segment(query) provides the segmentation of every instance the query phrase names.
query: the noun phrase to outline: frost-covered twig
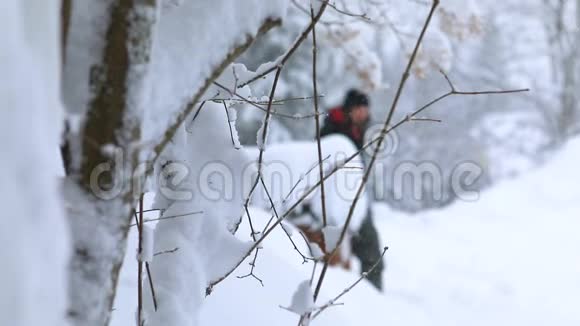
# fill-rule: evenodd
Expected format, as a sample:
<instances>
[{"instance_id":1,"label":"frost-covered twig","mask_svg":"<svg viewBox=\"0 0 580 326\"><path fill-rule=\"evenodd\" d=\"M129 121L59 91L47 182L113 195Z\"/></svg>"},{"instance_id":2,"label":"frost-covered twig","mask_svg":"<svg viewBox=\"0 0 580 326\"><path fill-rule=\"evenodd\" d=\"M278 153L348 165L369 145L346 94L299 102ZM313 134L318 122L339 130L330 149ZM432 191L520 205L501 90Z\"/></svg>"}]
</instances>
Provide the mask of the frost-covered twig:
<instances>
[{"instance_id":1,"label":"frost-covered twig","mask_svg":"<svg viewBox=\"0 0 580 326\"><path fill-rule=\"evenodd\" d=\"M337 5L329 0L317 0L323 3L327 3L329 7L333 9L337 12L343 15L352 17L359 18L365 21L371 21L371 20L367 15L366 13L359 14L350 12L344 9L339 8Z\"/></svg>"},{"instance_id":2,"label":"frost-covered twig","mask_svg":"<svg viewBox=\"0 0 580 326\"><path fill-rule=\"evenodd\" d=\"M396 109L403 90L410 75L410 71L414 62L425 34L429 26L433 16L439 4L439 0L433 0L431 8L426 18L419 36L400 81L392 103L385 121L378 141L370 160L349 210L347 217L339 238L337 245L332 252L331 257L335 255L345 237L356 206L367 182L377 157L394 113ZM320 292L321 287L327 271L330 259L325 261L325 262L315 290L314 295L314 300L316 300Z\"/></svg>"},{"instance_id":3,"label":"frost-covered twig","mask_svg":"<svg viewBox=\"0 0 580 326\"><path fill-rule=\"evenodd\" d=\"M267 141L269 122L271 114L272 104L279 78L282 70L282 66L279 66L276 72L270 93L266 114L261 129L258 131L257 140L259 150L258 163L258 169L255 181L254 181L253 185L244 202L244 207L249 223L253 240L257 244L256 234L248 207L254 192L256 190L258 183L262 178L262 169L264 152ZM253 274L253 272L258 254L260 248L256 246L256 252L253 260L251 264L251 273L242 277L252 276L263 284L262 280Z\"/></svg>"},{"instance_id":4,"label":"frost-covered twig","mask_svg":"<svg viewBox=\"0 0 580 326\"><path fill-rule=\"evenodd\" d=\"M261 103L253 101L243 96L236 92L234 92L218 82L213 82L213 84L227 91L231 94L236 97L241 101L246 103L264 112L267 112L267 108L265 108L260 105ZM297 120L310 118L314 115L291 115L278 112L274 111L270 111L272 116L276 116L282 118ZM283 103L284 100L272 100L272 105L276 104ZM302 98L295 98L289 100L297 100ZM264 104L269 104L270 100ZM214 100L220 100L218 99L211 99Z\"/></svg>"},{"instance_id":5,"label":"frost-covered twig","mask_svg":"<svg viewBox=\"0 0 580 326\"><path fill-rule=\"evenodd\" d=\"M314 25L318 22L326 9L327 3L323 2L318 12L314 18L310 23L294 41L290 47L280 58L275 61L277 62L269 67L269 68L246 81L241 83L237 88L241 88L255 81L264 77L284 65L298 48L302 42L306 39Z\"/></svg>"},{"instance_id":6,"label":"frost-covered twig","mask_svg":"<svg viewBox=\"0 0 580 326\"><path fill-rule=\"evenodd\" d=\"M256 37L248 37L245 42L239 44L233 49L228 54L213 70L210 77L207 78L205 84L197 90L192 99L178 115L172 124L168 127L163 136L161 141L153 147L155 155L151 161L148 170L147 168L148 173L151 173L153 169L153 165L160 156L162 152L174 137L180 127L194 109L195 105L215 79L220 75L229 64L249 47ZM265 33L272 28L280 24L280 19L271 19L267 18L261 25L256 35L257 36Z\"/></svg>"},{"instance_id":7,"label":"frost-covered twig","mask_svg":"<svg viewBox=\"0 0 580 326\"><path fill-rule=\"evenodd\" d=\"M300 96L298 97L291 97L273 100L272 105L282 105L288 102L310 100L314 98L311 96ZM249 99L245 98L246 99L224 98L210 98L211 101L219 102L228 101L242 103L248 103ZM249 101L259 105L267 105L268 101ZM238 93L234 93L234 96L241 97ZM325 95L319 95L318 98L323 98ZM282 117L286 117L290 118L290 116L285 116L279 115ZM261 110L265 111L266 110L260 107ZM291 116L295 119L298 119L294 116ZM275 114L278 115L277 111Z\"/></svg>"},{"instance_id":8,"label":"frost-covered twig","mask_svg":"<svg viewBox=\"0 0 580 326\"><path fill-rule=\"evenodd\" d=\"M232 140L232 145L236 150L239 149L239 148L234 139L234 138L231 121L230 118L229 110L225 101L222 102L224 107L228 123L229 130L230 134L231 142Z\"/></svg>"}]
</instances>

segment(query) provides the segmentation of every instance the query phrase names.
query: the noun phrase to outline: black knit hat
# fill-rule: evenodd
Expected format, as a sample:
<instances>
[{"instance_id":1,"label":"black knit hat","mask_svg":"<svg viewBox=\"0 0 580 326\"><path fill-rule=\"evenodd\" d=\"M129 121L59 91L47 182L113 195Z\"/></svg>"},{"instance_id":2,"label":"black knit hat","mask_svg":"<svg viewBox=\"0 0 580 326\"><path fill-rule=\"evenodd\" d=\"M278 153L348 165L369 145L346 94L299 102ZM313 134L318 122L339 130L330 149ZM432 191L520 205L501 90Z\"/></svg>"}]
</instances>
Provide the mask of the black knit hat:
<instances>
[{"instance_id":1,"label":"black knit hat","mask_svg":"<svg viewBox=\"0 0 580 326\"><path fill-rule=\"evenodd\" d=\"M347 93L344 100L343 106L343 110L348 111L350 111L353 107L358 106L369 106L369 99L367 95L355 89L350 89Z\"/></svg>"}]
</instances>

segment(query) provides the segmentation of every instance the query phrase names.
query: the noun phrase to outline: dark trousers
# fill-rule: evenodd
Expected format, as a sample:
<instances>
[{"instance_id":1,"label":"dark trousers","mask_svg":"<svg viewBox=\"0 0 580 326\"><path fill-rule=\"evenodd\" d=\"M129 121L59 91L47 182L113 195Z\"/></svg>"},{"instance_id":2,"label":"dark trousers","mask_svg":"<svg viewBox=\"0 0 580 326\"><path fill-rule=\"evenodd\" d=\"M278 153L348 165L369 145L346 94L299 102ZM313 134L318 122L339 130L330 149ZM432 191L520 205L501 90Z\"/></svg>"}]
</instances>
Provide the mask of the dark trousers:
<instances>
[{"instance_id":1,"label":"dark trousers","mask_svg":"<svg viewBox=\"0 0 580 326\"><path fill-rule=\"evenodd\" d=\"M368 209L367 214L362 223L357 233L352 236L351 241L351 246L353 254L358 258L361 263L361 272L367 272L378 262L377 266L372 272L368 273L367 278L373 286L375 286L378 290L382 290L382 273L384 268L384 264L382 258L382 248L379 239L378 234L373 222L373 218L371 209ZM301 213L302 214L309 214L316 220L321 220L311 210L309 205L305 204Z\"/></svg>"},{"instance_id":2,"label":"dark trousers","mask_svg":"<svg viewBox=\"0 0 580 326\"><path fill-rule=\"evenodd\" d=\"M377 231L374 225L371 211L369 210L357 234L352 237L351 242L352 250L355 256L360 260L362 272L366 272L370 270L374 264L378 262L378 264L372 272L368 273L367 278L378 290L382 290L382 274L384 267L381 255L382 251Z\"/></svg>"}]
</instances>

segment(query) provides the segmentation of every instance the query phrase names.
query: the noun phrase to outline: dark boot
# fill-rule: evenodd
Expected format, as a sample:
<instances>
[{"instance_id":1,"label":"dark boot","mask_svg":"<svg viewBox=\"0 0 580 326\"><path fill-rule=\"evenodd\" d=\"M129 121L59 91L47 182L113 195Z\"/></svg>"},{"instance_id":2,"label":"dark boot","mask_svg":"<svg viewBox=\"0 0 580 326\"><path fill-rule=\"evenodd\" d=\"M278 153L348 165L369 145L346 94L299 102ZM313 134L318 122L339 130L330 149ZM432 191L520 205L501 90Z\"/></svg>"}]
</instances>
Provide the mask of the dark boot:
<instances>
[{"instance_id":1,"label":"dark boot","mask_svg":"<svg viewBox=\"0 0 580 326\"><path fill-rule=\"evenodd\" d=\"M382 254L382 250L376 229L373 223L372 214L369 212L363 221L359 230L358 234L354 235L351 240L352 248L353 253L357 256L361 263L362 272L366 272L370 270L375 263L379 261L378 265L372 272L368 274L367 278L378 290L382 290L382 274L384 267L381 254Z\"/></svg>"}]
</instances>

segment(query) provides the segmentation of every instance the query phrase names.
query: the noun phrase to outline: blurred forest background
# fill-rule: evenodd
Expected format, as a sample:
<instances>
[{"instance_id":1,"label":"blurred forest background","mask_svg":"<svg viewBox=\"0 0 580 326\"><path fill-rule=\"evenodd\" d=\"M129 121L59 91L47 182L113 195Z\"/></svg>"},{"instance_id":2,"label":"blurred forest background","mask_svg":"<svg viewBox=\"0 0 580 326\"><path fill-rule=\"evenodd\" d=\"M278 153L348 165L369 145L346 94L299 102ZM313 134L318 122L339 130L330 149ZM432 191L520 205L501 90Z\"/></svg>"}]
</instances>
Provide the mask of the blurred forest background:
<instances>
[{"instance_id":1,"label":"blurred forest background","mask_svg":"<svg viewBox=\"0 0 580 326\"><path fill-rule=\"evenodd\" d=\"M443 1L417 58L411 78L394 117L395 121L450 90L441 71L448 75L457 90L466 91L530 88L530 92L508 95L452 96L437 104L423 117L443 120L439 123L419 122L406 124L388 136L389 155L383 155L374 172L374 197L398 209L412 211L447 205L456 198L452 190L450 177L453 169L461 162L475 162L484 172L475 185L475 189L483 189L504 178L516 175L539 163L570 136L579 132L579 97L576 90L580 87L580 6L576 0L492 0L472 1ZM364 0L356 1L336 0L317 26L318 41L318 83L321 106L326 109L340 105L346 90L355 87L371 95L372 124L380 124L383 120L430 3L418 0L404 2ZM307 2L294 0L283 24L261 38L238 60L254 71L262 63L276 60L311 18ZM277 90L277 97L290 99L312 97L311 46L300 47L285 66ZM424 189L424 194L418 197L406 186L402 199L395 196L392 170L406 162L436 166L443 177L441 197L434 195L433 189ZM283 119L274 116L270 142L315 139L312 119ZM238 127L241 143L256 144L256 133L262 121L262 112L255 110L239 110ZM275 108L297 116L312 114L312 98L286 101ZM273 79L272 75L253 84L254 94L267 94ZM429 182L423 182L424 187L434 187Z\"/></svg>"}]
</instances>

